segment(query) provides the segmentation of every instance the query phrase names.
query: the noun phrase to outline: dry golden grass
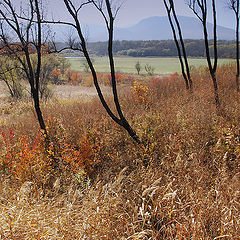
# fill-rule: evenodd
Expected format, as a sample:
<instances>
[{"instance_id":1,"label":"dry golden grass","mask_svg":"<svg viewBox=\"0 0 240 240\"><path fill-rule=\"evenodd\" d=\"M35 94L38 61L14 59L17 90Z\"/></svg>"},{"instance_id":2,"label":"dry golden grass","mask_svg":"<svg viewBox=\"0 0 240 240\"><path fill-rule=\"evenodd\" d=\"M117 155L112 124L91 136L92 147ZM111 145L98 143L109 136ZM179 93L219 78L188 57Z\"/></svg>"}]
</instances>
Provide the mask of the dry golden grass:
<instances>
[{"instance_id":1,"label":"dry golden grass","mask_svg":"<svg viewBox=\"0 0 240 240\"><path fill-rule=\"evenodd\" d=\"M48 119L50 136L60 139L62 134L69 144L76 146L86 137L99 146L97 154L99 162L93 166L94 170L78 179L76 174L52 176L52 184L39 185L33 178L23 183L6 172L2 172L0 182L0 239L7 239L141 239L225 239L240 239L240 131L240 99L235 90L235 79L233 66L224 66L217 72L220 85L220 96L222 104L222 114L216 114L211 82L205 70L200 70L193 73L194 83L194 91L192 95L185 91L183 79L177 75L148 83L143 91L134 92L134 88L125 86L121 91L121 103L127 118L145 144L136 145L129 137L124 130L119 127L107 116L97 98L89 102L70 100L45 102L43 106L44 117ZM9 115L7 122L2 123L1 130L7 132L10 127L18 137L26 135L34 138L38 128L33 111L26 110L23 114L13 114L18 110L13 110ZM53 126L54 120L61 125L61 129ZM3 157L4 149L0 152Z\"/></svg>"}]
</instances>

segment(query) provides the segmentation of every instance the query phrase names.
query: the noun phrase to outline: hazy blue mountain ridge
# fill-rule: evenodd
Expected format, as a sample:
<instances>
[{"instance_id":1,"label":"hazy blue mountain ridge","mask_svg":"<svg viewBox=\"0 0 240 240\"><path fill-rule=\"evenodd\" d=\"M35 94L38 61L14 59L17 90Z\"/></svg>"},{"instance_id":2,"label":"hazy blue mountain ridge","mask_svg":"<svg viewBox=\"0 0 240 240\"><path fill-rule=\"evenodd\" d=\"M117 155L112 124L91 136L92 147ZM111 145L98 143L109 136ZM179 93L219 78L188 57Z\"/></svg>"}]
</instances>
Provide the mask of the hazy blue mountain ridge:
<instances>
[{"instance_id":1,"label":"hazy blue mountain ridge","mask_svg":"<svg viewBox=\"0 0 240 240\"><path fill-rule=\"evenodd\" d=\"M142 20L135 25L129 27L123 28L115 27L114 32L114 40L164 40L173 39L173 37L169 22L167 16L154 16ZM201 22L196 18L192 17L178 16L182 29L184 39L203 39L203 34ZM83 30L89 42L106 41L108 37L106 27L99 25L95 25L87 24L83 26ZM218 39L221 40L233 40L235 36L235 31L232 29L220 26L217 27ZM64 26L57 26L57 28L53 26L53 29L56 33L56 38L62 41L70 30L64 29L63 30ZM208 23L209 39L213 39L213 24Z\"/></svg>"},{"instance_id":2,"label":"hazy blue mountain ridge","mask_svg":"<svg viewBox=\"0 0 240 240\"><path fill-rule=\"evenodd\" d=\"M121 29L117 29L115 35L115 40L165 40L172 39L173 37L169 22L166 16L162 17L156 16L157 17L152 17L144 19L132 27L124 28L122 32ZM197 18L191 17L179 16L179 21L181 25L184 39L203 39L203 34L201 22ZM220 26L218 26L217 29L218 35L218 39L225 40L234 40L234 30ZM213 24L208 23L209 35L209 39L213 39ZM130 33L129 35L125 34L126 31Z\"/></svg>"}]
</instances>

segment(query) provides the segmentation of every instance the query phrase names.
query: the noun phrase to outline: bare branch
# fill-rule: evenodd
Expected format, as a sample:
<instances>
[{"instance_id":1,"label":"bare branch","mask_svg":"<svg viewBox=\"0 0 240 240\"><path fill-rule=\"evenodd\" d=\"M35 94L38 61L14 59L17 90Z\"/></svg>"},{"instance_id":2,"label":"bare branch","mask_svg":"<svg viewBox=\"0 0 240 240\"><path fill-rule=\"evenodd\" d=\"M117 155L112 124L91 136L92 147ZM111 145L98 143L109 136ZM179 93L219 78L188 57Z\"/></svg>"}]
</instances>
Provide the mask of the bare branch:
<instances>
[{"instance_id":1,"label":"bare branch","mask_svg":"<svg viewBox=\"0 0 240 240\"><path fill-rule=\"evenodd\" d=\"M3 46L2 53L10 56L17 60L21 64L23 69L25 73L31 89L31 94L34 100L34 104L38 119L41 130L42 128L46 133L46 129L42 114L40 107L39 98L39 85L41 68L42 48L43 44L44 46L42 31L43 31L42 26L43 13L40 8L41 0L28 0L28 4L26 7L26 12L29 14L26 14L22 7L20 8L21 12L18 11L14 8L13 1L9 0L2 0L1 5L0 12L0 16L2 21L0 37L2 41ZM13 39L9 39L7 32L12 31ZM34 61L31 55L36 53L37 57L37 61ZM3 25L7 26L7 29L3 29ZM36 64L36 67L33 66Z\"/></svg>"},{"instance_id":2,"label":"bare branch","mask_svg":"<svg viewBox=\"0 0 240 240\"><path fill-rule=\"evenodd\" d=\"M102 0L98 1L94 1L94 0L92 2L94 5L98 10L101 14L102 15L108 30L108 32L110 27L109 25L109 21L104 11L103 6L103 2Z\"/></svg>"},{"instance_id":3,"label":"bare branch","mask_svg":"<svg viewBox=\"0 0 240 240\"><path fill-rule=\"evenodd\" d=\"M199 11L203 11L203 6L200 2L199 0L186 0L185 2L188 6L193 12L201 22L203 21L203 17L200 15Z\"/></svg>"},{"instance_id":4,"label":"bare branch","mask_svg":"<svg viewBox=\"0 0 240 240\"><path fill-rule=\"evenodd\" d=\"M83 3L76 9L76 13L78 13L81 9L83 7L86 5L87 5L92 2L90 1L92 0L88 0L88 1Z\"/></svg>"},{"instance_id":5,"label":"bare branch","mask_svg":"<svg viewBox=\"0 0 240 240\"><path fill-rule=\"evenodd\" d=\"M78 12L81 7L75 8L71 0L64 0L65 5L69 13L72 17L74 21L75 28L80 39L81 49L91 71L94 83L96 89L101 102L110 117L119 125L125 128L125 129L129 134L136 142L140 143L139 137L136 134L134 130L133 130L124 116L119 102L116 84L115 72L113 56L112 52L113 36L113 25L114 19L116 15L120 8L116 8L116 14L112 14L112 6L109 0L89 0L88 2L93 4L100 13L105 21L108 32L109 37L108 46L108 50L110 66L111 71L112 87L114 99L115 106L117 110L117 115L112 111L105 99L100 88L96 71L93 64L86 46L86 39L83 35L81 26L80 21L78 17ZM74 40L70 37L70 46L75 44Z\"/></svg>"}]
</instances>

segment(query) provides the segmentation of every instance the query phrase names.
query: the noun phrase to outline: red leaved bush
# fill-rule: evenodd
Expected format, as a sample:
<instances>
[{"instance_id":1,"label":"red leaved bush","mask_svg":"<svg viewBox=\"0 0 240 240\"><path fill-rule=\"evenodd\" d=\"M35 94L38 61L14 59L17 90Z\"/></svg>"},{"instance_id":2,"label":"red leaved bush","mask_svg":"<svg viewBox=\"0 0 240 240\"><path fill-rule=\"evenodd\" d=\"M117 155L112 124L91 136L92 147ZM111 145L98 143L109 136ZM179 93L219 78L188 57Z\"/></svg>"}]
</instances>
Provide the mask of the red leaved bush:
<instances>
[{"instance_id":1,"label":"red leaved bush","mask_svg":"<svg viewBox=\"0 0 240 240\"><path fill-rule=\"evenodd\" d=\"M34 139L30 139L28 136L16 137L11 129L8 134L2 131L2 137L1 141L2 145L0 160L0 169L5 173L20 182L31 181L29 180L44 184L46 177L53 174L57 176L63 172L67 175L71 176L78 173L80 171L84 171L88 176L93 170L95 165L99 162L99 158L97 158L100 147L97 143L93 143L89 137L84 137L80 140L79 145L75 145L68 142L60 132L53 137L50 136L50 142L41 131ZM60 125L57 125L57 130L61 130Z\"/></svg>"}]
</instances>

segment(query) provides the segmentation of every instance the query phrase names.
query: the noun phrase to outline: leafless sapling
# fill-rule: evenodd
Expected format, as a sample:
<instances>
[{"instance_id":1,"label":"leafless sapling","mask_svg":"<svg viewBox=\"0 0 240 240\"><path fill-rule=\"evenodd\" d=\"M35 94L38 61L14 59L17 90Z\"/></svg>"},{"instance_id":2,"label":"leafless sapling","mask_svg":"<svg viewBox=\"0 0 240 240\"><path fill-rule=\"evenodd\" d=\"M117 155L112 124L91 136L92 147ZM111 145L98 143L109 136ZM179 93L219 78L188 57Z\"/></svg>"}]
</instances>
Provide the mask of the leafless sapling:
<instances>
[{"instance_id":1,"label":"leafless sapling","mask_svg":"<svg viewBox=\"0 0 240 240\"><path fill-rule=\"evenodd\" d=\"M239 12L239 0L227 0L227 3L230 9L232 9L235 15L236 21L236 67L237 65L236 74L236 87L238 93L240 91L239 86L239 78L240 72L239 55L239 17L240 19Z\"/></svg>"},{"instance_id":2,"label":"leafless sapling","mask_svg":"<svg viewBox=\"0 0 240 240\"><path fill-rule=\"evenodd\" d=\"M175 9L174 1L172 0L163 0L168 16L169 21L172 31L174 39L175 44L177 49L179 59L182 73L182 75L185 81L186 89L192 91L192 81L190 72L190 68L188 62L185 46L182 34L181 26L180 25ZM177 36L176 29L173 20L174 18L174 22L175 21L178 33L178 36L177 38ZM178 38L179 37L179 40L178 42ZM179 43L180 40L180 45Z\"/></svg>"},{"instance_id":3,"label":"leafless sapling","mask_svg":"<svg viewBox=\"0 0 240 240\"><path fill-rule=\"evenodd\" d=\"M207 23L208 7L208 3L210 3L206 0L187 0L187 2L186 2L189 7L201 22L203 27L204 38L206 57L208 65L208 67L212 80L214 89L215 101L216 107L218 112L220 109L220 105L219 94L218 85L216 77L216 73L218 61L217 39L217 16L215 0L211 0L212 9L213 21L213 52L214 56L213 63L212 63L210 54L210 50L208 32Z\"/></svg>"},{"instance_id":4,"label":"leafless sapling","mask_svg":"<svg viewBox=\"0 0 240 240\"><path fill-rule=\"evenodd\" d=\"M1 21L0 30L1 52L2 55L6 55L18 61L29 83L32 97L33 98L35 110L40 127L40 128L46 132L46 128L42 113L40 106L39 95L39 84L41 68L42 55L46 49L46 44L42 26L43 14L40 0L25 0L26 5L16 5L16 1L10 0L0 0L0 17ZM31 55L36 55L35 63L34 64Z\"/></svg>"},{"instance_id":5,"label":"leafless sapling","mask_svg":"<svg viewBox=\"0 0 240 240\"><path fill-rule=\"evenodd\" d=\"M74 22L70 22L54 21L51 23L56 23L68 25L72 27L76 30L79 40L79 42L77 42L72 38L70 46L71 49L78 50L82 52L88 64L93 78L94 84L101 102L108 114L118 125L122 126L137 143L140 143L140 140L136 133L132 128L127 120L124 115L121 107L119 101L118 93L117 89L115 71L115 67L113 55L113 39L114 25L114 21L118 12L120 8L120 5L116 6L113 6L113 1L105 0L90 0L82 1L77 7L72 0L63 0L65 5L68 12L71 16ZM81 23L79 16L80 15L80 11L86 4L92 4L99 11L105 22L107 28L108 36L108 55L110 67L111 75L111 83L115 106L117 111L117 115L111 110L104 97L100 88L97 75L94 66L87 48L86 39L83 33Z\"/></svg>"}]
</instances>

